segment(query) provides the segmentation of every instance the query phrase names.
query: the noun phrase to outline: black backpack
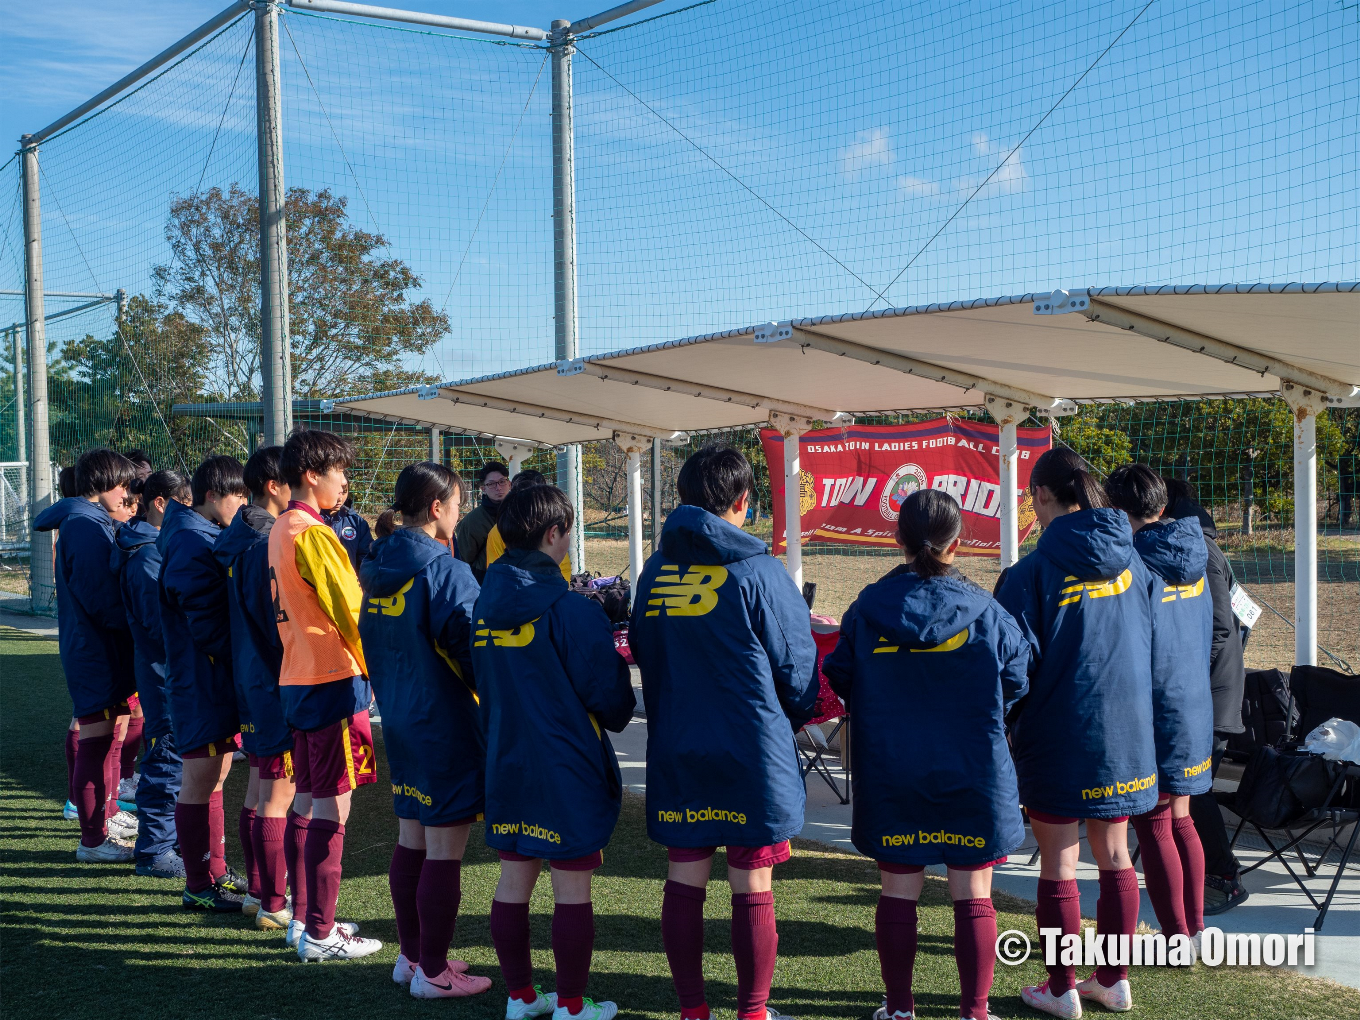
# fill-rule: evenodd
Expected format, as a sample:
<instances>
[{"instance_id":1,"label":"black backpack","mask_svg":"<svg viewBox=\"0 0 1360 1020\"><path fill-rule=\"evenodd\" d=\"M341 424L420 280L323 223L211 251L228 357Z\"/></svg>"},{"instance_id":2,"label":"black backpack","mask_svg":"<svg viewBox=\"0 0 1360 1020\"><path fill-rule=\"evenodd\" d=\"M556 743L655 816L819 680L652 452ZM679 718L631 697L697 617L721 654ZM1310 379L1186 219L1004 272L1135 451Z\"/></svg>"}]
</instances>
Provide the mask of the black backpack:
<instances>
[{"instance_id":1,"label":"black backpack","mask_svg":"<svg viewBox=\"0 0 1360 1020\"><path fill-rule=\"evenodd\" d=\"M1298 706L1293 707L1292 727L1286 724L1291 702L1291 689L1289 675L1278 669L1248 670L1245 675L1242 712L1244 732L1228 736L1228 757L1238 761L1248 761L1259 748L1273 746L1285 737L1286 732L1295 732L1299 718Z\"/></svg>"},{"instance_id":2,"label":"black backpack","mask_svg":"<svg viewBox=\"0 0 1360 1020\"><path fill-rule=\"evenodd\" d=\"M1232 805L1234 813L1264 828L1280 828L1293 823L1309 812L1324 806L1346 772L1345 765L1299 749L1264 746L1257 748L1246 766Z\"/></svg>"}]
</instances>

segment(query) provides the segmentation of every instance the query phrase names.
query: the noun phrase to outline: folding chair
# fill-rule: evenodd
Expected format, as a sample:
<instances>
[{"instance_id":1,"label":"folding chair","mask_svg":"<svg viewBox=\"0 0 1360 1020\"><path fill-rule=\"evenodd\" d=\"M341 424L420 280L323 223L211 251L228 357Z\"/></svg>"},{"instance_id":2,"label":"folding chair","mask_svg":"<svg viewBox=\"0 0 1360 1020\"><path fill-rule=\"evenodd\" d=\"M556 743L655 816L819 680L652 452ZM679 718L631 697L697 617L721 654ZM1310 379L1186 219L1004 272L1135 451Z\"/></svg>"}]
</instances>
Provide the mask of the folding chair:
<instances>
[{"instance_id":1,"label":"folding chair","mask_svg":"<svg viewBox=\"0 0 1360 1020\"><path fill-rule=\"evenodd\" d=\"M804 779L814 772L824 780L842 805L850 803L849 729L846 725L848 718L844 705L831 689L821 670L821 661L835 648L840 628L833 619L814 615L811 623L818 654L817 667L820 690L813 718L799 733L795 743L802 760L801 766ZM842 749L840 759L844 779L840 781L832 771L826 755L834 753L829 744L839 736ZM824 733L821 725L835 721L829 734Z\"/></svg>"}]
</instances>

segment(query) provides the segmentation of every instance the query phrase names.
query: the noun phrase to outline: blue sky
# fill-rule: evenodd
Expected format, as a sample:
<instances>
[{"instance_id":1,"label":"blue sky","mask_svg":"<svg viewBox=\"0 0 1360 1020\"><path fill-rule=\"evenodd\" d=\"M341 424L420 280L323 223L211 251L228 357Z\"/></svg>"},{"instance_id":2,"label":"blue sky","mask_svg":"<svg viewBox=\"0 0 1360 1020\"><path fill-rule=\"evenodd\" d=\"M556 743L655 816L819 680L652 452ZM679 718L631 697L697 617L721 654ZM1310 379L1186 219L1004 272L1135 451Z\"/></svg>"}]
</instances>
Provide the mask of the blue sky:
<instances>
[{"instance_id":1,"label":"blue sky","mask_svg":"<svg viewBox=\"0 0 1360 1020\"><path fill-rule=\"evenodd\" d=\"M1135 20L1145 1L895 2L719 0L640 27L583 40L575 63L581 348L599 352L774 319L1076 286L1356 279L1360 272L1360 171L1354 142L1360 110L1360 21L1334 2L1155 2ZM450 314L455 328L423 364L446 379L540 363L552 357L551 192L547 71L541 50L288 13L284 45L286 182L346 195L354 221L381 234L424 281L420 293ZM253 94L244 23L101 118L46 145L43 155L48 289L149 289L169 200L201 186L254 185ZM217 11L218 3L143 6L84 3L14 6L6 15L7 59L0 72L8 137L42 126ZM423 10L536 25L597 12L596 4L423 3ZM13 177L0 184L0 221L11 213ZM13 248L0 253L0 278L14 279Z\"/></svg>"}]
</instances>

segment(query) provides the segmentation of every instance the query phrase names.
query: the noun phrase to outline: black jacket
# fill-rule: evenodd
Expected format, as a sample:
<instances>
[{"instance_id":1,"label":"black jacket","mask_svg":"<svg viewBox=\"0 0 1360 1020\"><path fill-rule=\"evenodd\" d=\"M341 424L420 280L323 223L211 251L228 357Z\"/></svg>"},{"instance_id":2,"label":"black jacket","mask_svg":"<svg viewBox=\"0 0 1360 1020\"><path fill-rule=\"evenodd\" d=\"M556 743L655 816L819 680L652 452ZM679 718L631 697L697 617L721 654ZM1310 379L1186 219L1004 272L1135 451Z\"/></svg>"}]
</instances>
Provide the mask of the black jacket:
<instances>
[{"instance_id":1,"label":"black jacket","mask_svg":"<svg viewBox=\"0 0 1360 1020\"><path fill-rule=\"evenodd\" d=\"M497 522L501 504L490 500L484 494L479 506L462 518L455 531L455 551L458 558L469 564L478 583L484 582L487 568L486 553L487 537Z\"/></svg>"}]
</instances>

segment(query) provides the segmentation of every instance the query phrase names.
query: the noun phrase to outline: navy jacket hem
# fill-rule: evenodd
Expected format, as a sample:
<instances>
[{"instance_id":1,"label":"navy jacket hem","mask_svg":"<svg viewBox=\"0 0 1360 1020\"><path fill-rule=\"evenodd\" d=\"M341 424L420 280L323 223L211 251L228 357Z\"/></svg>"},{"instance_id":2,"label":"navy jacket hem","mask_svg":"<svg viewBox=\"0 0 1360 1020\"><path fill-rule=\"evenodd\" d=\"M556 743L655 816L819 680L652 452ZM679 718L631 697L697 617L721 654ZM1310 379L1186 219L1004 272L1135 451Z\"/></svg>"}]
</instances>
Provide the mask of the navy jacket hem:
<instances>
[{"instance_id":1,"label":"navy jacket hem","mask_svg":"<svg viewBox=\"0 0 1360 1020\"><path fill-rule=\"evenodd\" d=\"M924 855L899 854L871 852L855 844L857 850L865 856L879 862L911 866L924 866L941 865L959 867L971 867L996 861L1017 851L1024 842L1021 840L1003 848L989 850L982 854L962 855L956 858L948 858L942 853L928 855L931 859L923 859Z\"/></svg>"},{"instance_id":2,"label":"navy jacket hem","mask_svg":"<svg viewBox=\"0 0 1360 1020\"><path fill-rule=\"evenodd\" d=\"M609 839L601 843L592 841L579 848L569 847L547 851L539 847L521 846L517 840L506 841L505 846L489 837L485 842L489 848L541 860L573 860L604 850L609 844Z\"/></svg>"},{"instance_id":3,"label":"navy jacket hem","mask_svg":"<svg viewBox=\"0 0 1360 1020\"><path fill-rule=\"evenodd\" d=\"M651 841L668 848L681 849L696 849L714 846L735 847L754 849L776 845L796 837L800 834L804 826L800 823L799 826L788 830L782 834L778 832L762 842L753 841L749 835L744 835L741 842L725 841L721 839L711 840L669 839L663 838L649 827L648 836Z\"/></svg>"}]
</instances>

